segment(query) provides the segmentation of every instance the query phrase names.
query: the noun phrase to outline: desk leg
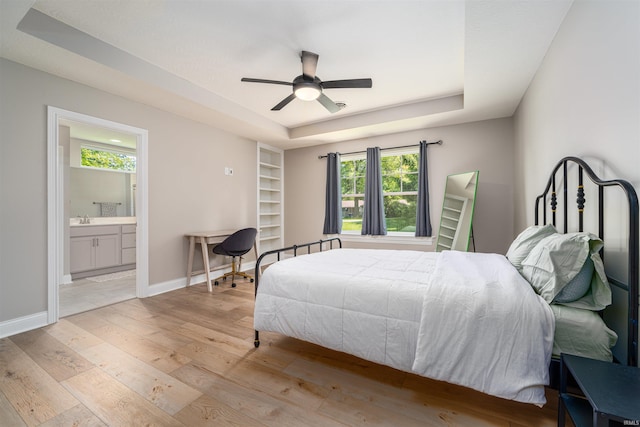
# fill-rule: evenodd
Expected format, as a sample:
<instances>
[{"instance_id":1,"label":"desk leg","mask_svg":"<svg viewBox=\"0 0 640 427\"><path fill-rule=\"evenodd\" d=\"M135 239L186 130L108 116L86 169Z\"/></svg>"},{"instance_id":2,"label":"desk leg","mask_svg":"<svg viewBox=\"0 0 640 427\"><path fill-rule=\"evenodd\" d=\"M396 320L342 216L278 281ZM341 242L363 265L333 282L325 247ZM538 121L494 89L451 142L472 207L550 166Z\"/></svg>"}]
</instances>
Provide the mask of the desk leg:
<instances>
[{"instance_id":1,"label":"desk leg","mask_svg":"<svg viewBox=\"0 0 640 427\"><path fill-rule=\"evenodd\" d=\"M195 248L195 237L190 235L189 240L189 248L188 261L187 272L186 287L189 287L190 285L192 275L193 267L193 263Z\"/></svg>"},{"instance_id":2,"label":"desk leg","mask_svg":"<svg viewBox=\"0 0 640 427\"><path fill-rule=\"evenodd\" d=\"M210 278L210 268L208 250L208 246L206 241L206 237L200 237L200 241L203 259L203 263L204 267L208 290L210 292L212 292L212 286Z\"/></svg>"}]
</instances>

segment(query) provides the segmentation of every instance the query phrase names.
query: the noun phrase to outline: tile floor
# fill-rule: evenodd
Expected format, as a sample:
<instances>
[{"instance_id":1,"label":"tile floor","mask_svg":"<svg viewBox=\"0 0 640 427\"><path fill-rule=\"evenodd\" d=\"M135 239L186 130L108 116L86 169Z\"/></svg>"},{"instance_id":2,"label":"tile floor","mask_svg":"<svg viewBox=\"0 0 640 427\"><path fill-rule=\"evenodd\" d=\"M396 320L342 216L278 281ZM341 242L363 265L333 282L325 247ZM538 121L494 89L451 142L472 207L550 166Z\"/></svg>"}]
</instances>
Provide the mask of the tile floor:
<instances>
[{"instance_id":1,"label":"tile floor","mask_svg":"<svg viewBox=\"0 0 640 427\"><path fill-rule=\"evenodd\" d=\"M59 316L60 318L83 312L130 299L136 298L136 279L135 274L125 277L118 277L108 280L98 282L89 278L79 279L74 281L70 284L61 285L59 289Z\"/></svg>"}]
</instances>

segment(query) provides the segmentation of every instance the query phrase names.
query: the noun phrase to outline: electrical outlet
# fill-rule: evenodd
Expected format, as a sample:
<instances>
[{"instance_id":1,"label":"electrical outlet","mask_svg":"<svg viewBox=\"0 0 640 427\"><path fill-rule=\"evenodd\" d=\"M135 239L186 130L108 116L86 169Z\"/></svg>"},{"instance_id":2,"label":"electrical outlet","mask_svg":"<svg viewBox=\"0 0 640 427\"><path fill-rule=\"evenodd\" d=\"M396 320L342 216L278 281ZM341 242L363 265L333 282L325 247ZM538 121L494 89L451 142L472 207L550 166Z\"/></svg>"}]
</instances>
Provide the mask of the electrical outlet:
<instances>
[{"instance_id":1,"label":"electrical outlet","mask_svg":"<svg viewBox=\"0 0 640 427\"><path fill-rule=\"evenodd\" d=\"M225 175L232 176L233 174L233 168L227 167L226 166L224 171Z\"/></svg>"}]
</instances>

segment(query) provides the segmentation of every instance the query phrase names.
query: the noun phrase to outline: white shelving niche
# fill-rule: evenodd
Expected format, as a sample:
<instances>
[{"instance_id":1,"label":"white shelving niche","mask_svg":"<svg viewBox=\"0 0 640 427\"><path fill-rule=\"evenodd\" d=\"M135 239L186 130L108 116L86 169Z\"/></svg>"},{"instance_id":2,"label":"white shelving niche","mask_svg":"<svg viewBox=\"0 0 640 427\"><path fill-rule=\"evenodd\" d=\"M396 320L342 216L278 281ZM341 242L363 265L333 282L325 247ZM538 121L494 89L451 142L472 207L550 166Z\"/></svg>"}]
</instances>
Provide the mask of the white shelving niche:
<instances>
[{"instance_id":1,"label":"white shelving niche","mask_svg":"<svg viewBox=\"0 0 640 427\"><path fill-rule=\"evenodd\" d=\"M284 205L283 194L283 168L284 160L283 151L259 142L257 147L258 171L257 175L258 201L258 251L260 255L267 251L280 248L284 246L283 229L283 211Z\"/></svg>"}]
</instances>

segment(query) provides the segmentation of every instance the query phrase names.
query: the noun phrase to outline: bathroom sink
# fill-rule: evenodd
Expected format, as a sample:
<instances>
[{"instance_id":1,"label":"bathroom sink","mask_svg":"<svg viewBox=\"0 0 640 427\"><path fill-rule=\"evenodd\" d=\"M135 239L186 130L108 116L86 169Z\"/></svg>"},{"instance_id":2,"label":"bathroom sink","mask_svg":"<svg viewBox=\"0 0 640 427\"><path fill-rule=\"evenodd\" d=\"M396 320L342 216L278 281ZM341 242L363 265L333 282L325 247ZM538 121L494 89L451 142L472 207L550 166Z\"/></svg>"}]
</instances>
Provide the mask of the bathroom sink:
<instances>
[{"instance_id":1,"label":"bathroom sink","mask_svg":"<svg viewBox=\"0 0 640 427\"><path fill-rule=\"evenodd\" d=\"M103 225L131 224L136 224L137 218L135 217L91 217L88 224L80 223L85 219L76 217L74 218L70 218L70 226L80 226Z\"/></svg>"}]
</instances>

